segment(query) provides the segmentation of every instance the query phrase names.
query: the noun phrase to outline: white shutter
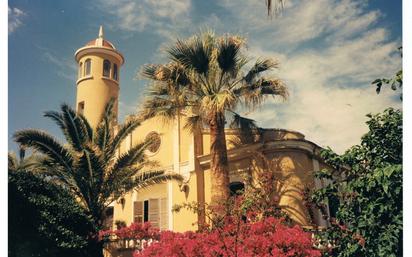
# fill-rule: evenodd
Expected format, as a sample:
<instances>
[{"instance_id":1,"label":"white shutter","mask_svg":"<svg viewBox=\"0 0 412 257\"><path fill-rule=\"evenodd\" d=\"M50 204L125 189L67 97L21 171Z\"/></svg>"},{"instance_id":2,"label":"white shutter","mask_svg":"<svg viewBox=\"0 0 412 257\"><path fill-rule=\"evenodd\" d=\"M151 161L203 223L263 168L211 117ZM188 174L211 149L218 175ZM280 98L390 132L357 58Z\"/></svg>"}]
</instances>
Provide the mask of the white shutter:
<instances>
[{"instance_id":1,"label":"white shutter","mask_svg":"<svg viewBox=\"0 0 412 257\"><path fill-rule=\"evenodd\" d=\"M149 221L152 225L154 227L159 228L160 215L159 204L159 199L149 199Z\"/></svg>"},{"instance_id":2,"label":"white shutter","mask_svg":"<svg viewBox=\"0 0 412 257\"><path fill-rule=\"evenodd\" d=\"M134 222L143 223L143 202L141 201L135 201L134 204Z\"/></svg>"}]
</instances>

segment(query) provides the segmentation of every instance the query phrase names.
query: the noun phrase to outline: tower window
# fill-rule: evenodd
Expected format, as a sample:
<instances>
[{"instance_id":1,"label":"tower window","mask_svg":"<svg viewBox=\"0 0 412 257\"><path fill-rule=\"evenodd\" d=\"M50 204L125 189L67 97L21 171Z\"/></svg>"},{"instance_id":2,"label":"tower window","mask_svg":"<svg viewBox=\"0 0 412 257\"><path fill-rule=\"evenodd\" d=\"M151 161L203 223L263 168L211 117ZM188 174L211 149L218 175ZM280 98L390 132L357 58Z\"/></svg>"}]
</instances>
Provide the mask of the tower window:
<instances>
[{"instance_id":1,"label":"tower window","mask_svg":"<svg viewBox=\"0 0 412 257\"><path fill-rule=\"evenodd\" d=\"M118 69L117 64L114 64L113 67L113 78L114 80L118 80Z\"/></svg>"},{"instance_id":2,"label":"tower window","mask_svg":"<svg viewBox=\"0 0 412 257\"><path fill-rule=\"evenodd\" d=\"M82 102L80 102L78 103L78 107L77 111L78 113L83 115L84 113L85 104L83 100Z\"/></svg>"},{"instance_id":3,"label":"tower window","mask_svg":"<svg viewBox=\"0 0 412 257\"><path fill-rule=\"evenodd\" d=\"M83 63L81 62L80 61L78 73L78 78L81 78L82 76Z\"/></svg>"},{"instance_id":4,"label":"tower window","mask_svg":"<svg viewBox=\"0 0 412 257\"><path fill-rule=\"evenodd\" d=\"M104 60L103 65L103 76L106 77L110 77L110 74L111 64L109 60Z\"/></svg>"},{"instance_id":5,"label":"tower window","mask_svg":"<svg viewBox=\"0 0 412 257\"><path fill-rule=\"evenodd\" d=\"M87 59L85 62L85 70L84 75L87 76L91 75L91 59Z\"/></svg>"}]
</instances>

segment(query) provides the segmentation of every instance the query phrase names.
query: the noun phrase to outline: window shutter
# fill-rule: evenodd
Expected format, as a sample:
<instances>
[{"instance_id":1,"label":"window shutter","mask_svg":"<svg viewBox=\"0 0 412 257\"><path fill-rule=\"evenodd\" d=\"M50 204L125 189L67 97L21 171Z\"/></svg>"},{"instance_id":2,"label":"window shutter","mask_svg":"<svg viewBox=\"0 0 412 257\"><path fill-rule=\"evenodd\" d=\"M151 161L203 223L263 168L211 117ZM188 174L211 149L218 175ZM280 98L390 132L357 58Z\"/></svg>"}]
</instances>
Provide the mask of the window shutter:
<instances>
[{"instance_id":1,"label":"window shutter","mask_svg":"<svg viewBox=\"0 0 412 257\"><path fill-rule=\"evenodd\" d=\"M161 198L160 201L160 229L163 230L167 230L169 229L168 222L168 203L167 198Z\"/></svg>"},{"instance_id":2,"label":"window shutter","mask_svg":"<svg viewBox=\"0 0 412 257\"><path fill-rule=\"evenodd\" d=\"M158 228L159 228L160 215L159 204L159 199L149 199L149 221L152 225L153 227Z\"/></svg>"},{"instance_id":3,"label":"window shutter","mask_svg":"<svg viewBox=\"0 0 412 257\"><path fill-rule=\"evenodd\" d=\"M135 201L134 204L134 222L143 223L143 202L141 201Z\"/></svg>"}]
</instances>

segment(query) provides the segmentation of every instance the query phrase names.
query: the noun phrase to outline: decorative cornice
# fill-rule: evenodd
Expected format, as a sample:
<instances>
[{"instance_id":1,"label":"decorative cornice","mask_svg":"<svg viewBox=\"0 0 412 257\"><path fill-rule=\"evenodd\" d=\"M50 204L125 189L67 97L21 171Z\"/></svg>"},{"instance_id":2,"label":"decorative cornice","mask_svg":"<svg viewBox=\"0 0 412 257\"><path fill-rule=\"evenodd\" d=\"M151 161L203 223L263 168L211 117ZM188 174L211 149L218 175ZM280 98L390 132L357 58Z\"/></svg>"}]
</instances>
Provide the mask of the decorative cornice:
<instances>
[{"instance_id":1,"label":"decorative cornice","mask_svg":"<svg viewBox=\"0 0 412 257\"><path fill-rule=\"evenodd\" d=\"M86 46L77 50L74 55L77 62L85 55L95 53L101 53L106 54L112 56L117 59L120 63L120 65L123 65L124 63L124 58L122 54L118 51L114 49L108 47L102 46Z\"/></svg>"},{"instance_id":2,"label":"decorative cornice","mask_svg":"<svg viewBox=\"0 0 412 257\"><path fill-rule=\"evenodd\" d=\"M289 139L287 140L280 140L270 141L262 143L256 143L234 148L227 150L228 158L229 162L235 161L247 158L253 155L258 151L261 151L266 154L268 153L288 150L297 151L302 151L308 154L314 158L320 159L319 153L322 148L314 143L306 140ZM210 168L211 154L203 155L197 157L199 161L202 168Z\"/></svg>"}]
</instances>

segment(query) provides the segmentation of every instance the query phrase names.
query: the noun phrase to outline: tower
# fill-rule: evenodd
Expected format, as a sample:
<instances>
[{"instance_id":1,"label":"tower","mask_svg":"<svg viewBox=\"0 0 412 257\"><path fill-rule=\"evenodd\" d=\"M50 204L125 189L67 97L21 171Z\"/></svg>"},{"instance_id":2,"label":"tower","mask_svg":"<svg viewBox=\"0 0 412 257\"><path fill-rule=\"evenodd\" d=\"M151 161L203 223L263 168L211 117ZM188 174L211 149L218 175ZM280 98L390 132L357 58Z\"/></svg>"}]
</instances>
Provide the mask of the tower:
<instances>
[{"instance_id":1,"label":"tower","mask_svg":"<svg viewBox=\"0 0 412 257\"><path fill-rule=\"evenodd\" d=\"M75 52L75 58L78 64L77 94L76 99L76 109L78 113L82 113L88 120L92 127L97 127L107 103L111 98L115 98L115 101L113 110L117 121L118 110L119 80L120 68L124 61L123 55L116 49L112 43L104 39L103 27L100 26L98 38L90 41L86 45Z\"/></svg>"}]
</instances>

